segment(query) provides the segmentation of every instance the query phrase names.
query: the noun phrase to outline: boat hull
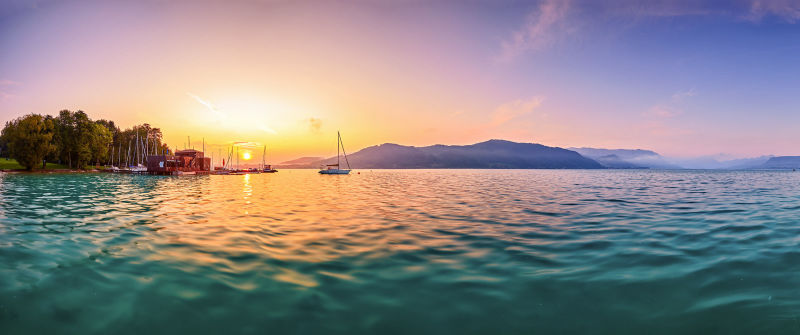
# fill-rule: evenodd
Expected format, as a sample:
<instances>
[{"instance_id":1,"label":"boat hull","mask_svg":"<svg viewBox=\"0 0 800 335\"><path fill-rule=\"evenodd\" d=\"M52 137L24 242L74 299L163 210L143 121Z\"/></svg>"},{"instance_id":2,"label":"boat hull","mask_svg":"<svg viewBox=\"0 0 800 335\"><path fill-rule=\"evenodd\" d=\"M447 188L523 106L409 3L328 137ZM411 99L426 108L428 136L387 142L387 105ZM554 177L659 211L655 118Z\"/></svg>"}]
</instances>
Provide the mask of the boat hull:
<instances>
[{"instance_id":1,"label":"boat hull","mask_svg":"<svg viewBox=\"0 0 800 335\"><path fill-rule=\"evenodd\" d=\"M351 170L341 169L326 169L324 170L320 170L319 172L320 174L339 175L344 175L349 174Z\"/></svg>"}]
</instances>

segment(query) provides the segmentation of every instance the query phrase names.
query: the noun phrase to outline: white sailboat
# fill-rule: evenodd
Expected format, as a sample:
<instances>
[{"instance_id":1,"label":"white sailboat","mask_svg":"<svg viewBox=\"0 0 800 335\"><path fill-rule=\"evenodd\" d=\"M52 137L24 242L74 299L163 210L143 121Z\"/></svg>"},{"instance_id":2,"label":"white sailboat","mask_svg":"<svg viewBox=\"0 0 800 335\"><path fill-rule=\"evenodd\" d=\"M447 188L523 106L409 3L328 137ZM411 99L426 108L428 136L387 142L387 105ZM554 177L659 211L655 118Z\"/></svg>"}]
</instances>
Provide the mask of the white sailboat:
<instances>
[{"instance_id":1,"label":"white sailboat","mask_svg":"<svg viewBox=\"0 0 800 335\"><path fill-rule=\"evenodd\" d=\"M347 159L346 153L343 147L343 144L340 133L337 130L337 163L325 165L321 167L319 173L322 174L340 175L341 174L349 174L351 170L349 163ZM347 169L340 169L340 152L344 154L344 157L347 165Z\"/></svg>"}]
</instances>

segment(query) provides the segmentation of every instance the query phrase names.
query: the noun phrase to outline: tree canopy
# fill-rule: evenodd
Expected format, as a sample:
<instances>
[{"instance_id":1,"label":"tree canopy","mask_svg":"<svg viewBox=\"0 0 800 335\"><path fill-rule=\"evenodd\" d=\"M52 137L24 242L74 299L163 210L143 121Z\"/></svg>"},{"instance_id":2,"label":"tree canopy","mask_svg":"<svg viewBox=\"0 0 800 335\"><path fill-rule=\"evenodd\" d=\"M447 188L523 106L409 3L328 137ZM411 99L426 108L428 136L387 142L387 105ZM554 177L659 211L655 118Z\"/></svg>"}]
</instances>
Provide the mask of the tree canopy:
<instances>
[{"instance_id":1,"label":"tree canopy","mask_svg":"<svg viewBox=\"0 0 800 335\"><path fill-rule=\"evenodd\" d=\"M52 119L36 114L31 114L11 121L7 122L0 136L7 147L9 151L9 156L15 159L23 166L27 169L31 170L41 165L44 159L54 148L52 142L54 134L53 130L54 126Z\"/></svg>"},{"instance_id":2,"label":"tree canopy","mask_svg":"<svg viewBox=\"0 0 800 335\"><path fill-rule=\"evenodd\" d=\"M83 111L74 112L62 109L56 116L32 114L7 122L0 138L0 154L16 159L29 170L41 165L44 159L65 164L71 168L83 169L93 164L98 165L109 163L115 165L143 163L145 155L160 153L169 154L169 148L161 142L163 137L161 130L146 123L122 130L112 121L103 119L94 121Z\"/></svg>"},{"instance_id":3,"label":"tree canopy","mask_svg":"<svg viewBox=\"0 0 800 335\"><path fill-rule=\"evenodd\" d=\"M65 163L72 168L84 168L93 163L105 162L109 154L114 134L102 123L92 121L84 111L73 112L63 109L54 120L54 143L56 147L56 153L55 158Z\"/></svg>"}]
</instances>

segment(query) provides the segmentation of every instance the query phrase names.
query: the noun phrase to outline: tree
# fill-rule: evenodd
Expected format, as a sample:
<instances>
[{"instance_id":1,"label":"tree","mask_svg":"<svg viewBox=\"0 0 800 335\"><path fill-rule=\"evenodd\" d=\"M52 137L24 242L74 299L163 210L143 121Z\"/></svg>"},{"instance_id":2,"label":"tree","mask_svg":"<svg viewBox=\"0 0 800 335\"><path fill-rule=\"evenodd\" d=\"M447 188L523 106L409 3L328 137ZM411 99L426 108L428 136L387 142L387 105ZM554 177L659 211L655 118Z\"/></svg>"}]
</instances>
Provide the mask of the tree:
<instances>
[{"instance_id":1,"label":"tree","mask_svg":"<svg viewBox=\"0 0 800 335\"><path fill-rule=\"evenodd\" d=\"M8 158L9 157L8 152L8 144L6 140L1 136L0 137L0 157L4 157Z\"/></svg>"},{"instance_id":2,"label":"tree","mask_svg":"<svg viewBox=\"0 0 800 335\"><path fill-rule=\"evenodd\" d=\"M113 136L111 131L100 123L94 123L91 132L91 139L89 144L91 152L92 160L98 166L100 162L104 162L107 160L110 146L113 140Z\"/></svg>"},{"instance_id":3,"label":"tree","mask_svg":"<svg viewBox=\"0 0 800 335\"><path fill-rule=\"evenodd\" d=\"M42 164L43 160L53 148L52 141L54 134L54 126L51 120L37 114L32 114L7 122L0 136L8 147L10 156L15 159L28 170L32 170Z\"/></svg>"},{"instance_id":4,"label":"tree","mask_svg":"<svg viewBox=\"0 0 800 335\"><path fill-rule=\"evenodd\" d=\"M29 153L38 142L24 143L28 146L17 145L16 155L33 155L38 161L35 166L44 158L51 160L56 160L67 165L71 168L85 169L92 163L99 164L109 161L111 150L116 149L117 156L113 159L117 162L126 161L119 157L123 153L134 161L141 162L148 155L167 151L165 145L161 143L162 135L160 128L153 128L148 124L139 125L121 132L113 121L105 120L92 121L84 111L73 112L68 110L61 110L57 116L30 115L7 123L8 136L0 136L0 155L11 154L11 139L15 139L21 136L17 129L23 126L29 128L41 123L45 133L49 134L48 140L49 148L45 150L35 150ZM25 136L34 136L30 131L24 131ZM44 156L39 156L40 152L44 152ZM132 159L135 152L137 159Z\"/></svg>"},{"instance_id":5,"label":"tree","mask_svg":"<svg viewBox=\"0 0 800 335\"><path fill-rule=\"evenodd\" d=\"M74 126L74 133L75 137L73 143L73 156L72 160L77 168L82 169L86 168L92 160L92 143L95 136L96 124L90 120L85 112L79 110L73 114Z\"/></svg>"},{"instance_id":6,"label":"tree","mask_svg":"<svg viewBox=\"0 0 800 335\"><path fill-rule=\"evenodd\" d=\"M100 120L92 121L84 111L73 112L66 110L61 110L58 117L54 118L55 132L54 142L57 152L56 157L65 162L72 168L78 168L83 169L93 162L98 163L106 161L114 136L114 131L119 131L113 121Z\"/></svg>"},{"instance_id":7,"label":"tree","mask_svg":"<svg viewBox=\"0 0 800 335\"><path fill-rule=\"evenodd\" d=\"M73 167L72 160L74 148L75 136L75 128L74 113L68 110L62 110L54 120L54 124L55 132L53 141L55 146L56 156L60 162L67 164L71 168Z\"/></svg>"}]
</instances>

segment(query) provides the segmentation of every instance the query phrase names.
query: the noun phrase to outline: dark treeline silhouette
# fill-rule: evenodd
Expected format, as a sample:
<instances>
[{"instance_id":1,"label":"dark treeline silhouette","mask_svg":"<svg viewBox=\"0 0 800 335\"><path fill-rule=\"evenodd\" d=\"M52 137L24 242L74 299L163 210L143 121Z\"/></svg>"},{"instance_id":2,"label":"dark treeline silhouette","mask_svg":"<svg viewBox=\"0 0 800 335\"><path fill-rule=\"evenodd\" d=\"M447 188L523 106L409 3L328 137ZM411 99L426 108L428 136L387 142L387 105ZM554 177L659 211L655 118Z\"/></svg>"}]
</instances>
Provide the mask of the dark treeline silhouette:
<instances>
[{"instance_id":1,"label":"dark treeline silhouette","mask_svg":"<svg viewBox=\"0 0 800 335\"><path fill-rule=\"evenodd\" d=\"M26 115L7 122L0 135L0 155L16 159L26 169L31 170L40 166L44 167L46 162L55 162L66 165L70 168L84 169L92 165L112 165L116 166L143 163L146 154L169 154L169 148L162 142L163 134L159 128L154 128L146 123L122 130L112 121L100 119L93 122L84 111L73 112L68 110L61 110L57 116L33 114Z\"/></svg>"}]
</instances>

